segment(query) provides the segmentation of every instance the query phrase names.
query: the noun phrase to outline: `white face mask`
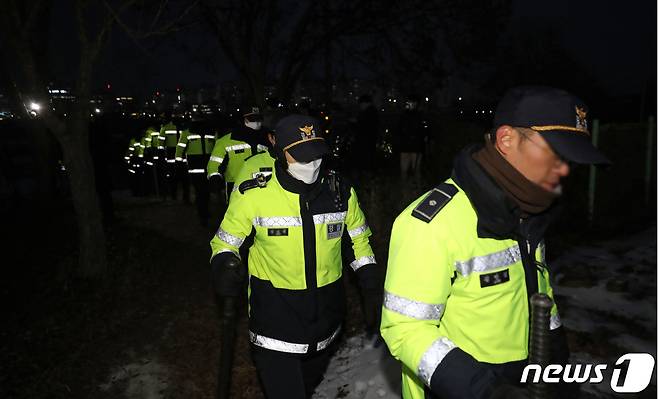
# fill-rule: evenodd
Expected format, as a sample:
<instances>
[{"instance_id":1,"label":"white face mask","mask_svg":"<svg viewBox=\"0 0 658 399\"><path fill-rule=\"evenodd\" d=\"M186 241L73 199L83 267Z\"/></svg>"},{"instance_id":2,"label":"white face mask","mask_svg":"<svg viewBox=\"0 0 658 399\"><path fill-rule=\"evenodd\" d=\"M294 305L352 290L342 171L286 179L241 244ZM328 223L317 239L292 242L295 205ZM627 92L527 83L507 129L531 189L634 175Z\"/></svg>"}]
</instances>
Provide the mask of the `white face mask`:
<instances>
[{"instance_id":1,"label":"white face mask","mask_svg":"<svg viewBox=\"0 0 658 399\"><path fill-rule=\"evenodd\" d=\"M322 158L313 161L304 163L300 162L292 163L288 164L288 173L296 179L301 181L307 184L312 184L317 180L319 173Z\"/></svg>"},{"instance_id":2,"label":"white face mask","mask_svg":"<svg viewBox=\"0 0 658 399\"><path fill-rule=\"evenodd\" d=\"M251 129L256 130L260 130L262 125L262 122L258 121L252 122L247 121L246 123L245 121L245 126L249 127Z\"/></svg>"}]
</instances>

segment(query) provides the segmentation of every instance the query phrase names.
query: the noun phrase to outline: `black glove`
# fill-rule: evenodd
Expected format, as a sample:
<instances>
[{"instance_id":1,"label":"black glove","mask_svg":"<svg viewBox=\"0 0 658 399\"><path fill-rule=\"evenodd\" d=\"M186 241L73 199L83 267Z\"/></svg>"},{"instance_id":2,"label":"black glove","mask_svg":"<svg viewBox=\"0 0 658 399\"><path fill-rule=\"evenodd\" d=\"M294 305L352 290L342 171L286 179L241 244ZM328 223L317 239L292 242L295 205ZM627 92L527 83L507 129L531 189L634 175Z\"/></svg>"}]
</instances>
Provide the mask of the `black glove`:
<instances>
[{"instance_id":1,"label":"black glove","mask_svg":"<svg viewBox=\"0 0 658 399\"><path fill-rule=\"evenodd\" d=\"M379 334L379 328L380 324L383 298L383 284L380 271L376 264L369 264L363 266L356 272L359 279L359 284L361 288L361 292L363 297L363 307L364 319L366 326L366 332L371 338Z\"/></svg>"},{"instance_id":2,"label":"black glove","mask_svg":"<svg viewBox=\"0 0 658 399\"><path fill-rule=\"evenodd\" d=\"M247 273L239 258L234 254L230 252L225 252L218 254L212 258L211 265L212 271L213 285L216 295L223 297L239 297L244 291L244 284L246 280Z\"/></svg>"},{"instance_id":3,"label":"black glove","mask_svg":"<svg viewBox=\"0 0 658 399\"><path fill-rule=\"evenodd\" d=\"M223 180L221 176L219 175L214 175L210 177L209 182L211 192L218 193L223 192L224 188Z\"/></svg>"},{"instance_id":4,"label":"black glove","mask_svg":"<svg viewBox=\"0 0 658 399\"><path fill-rule=\"evenodd\" d=\"M379 334L379 329L381 318L383 295L382 290L376 289L370 289L368 290L363 290L363 303L364 319L366 327L366 333L370 336L374 336L375 334Z\"/></svg>"}]
</instances>

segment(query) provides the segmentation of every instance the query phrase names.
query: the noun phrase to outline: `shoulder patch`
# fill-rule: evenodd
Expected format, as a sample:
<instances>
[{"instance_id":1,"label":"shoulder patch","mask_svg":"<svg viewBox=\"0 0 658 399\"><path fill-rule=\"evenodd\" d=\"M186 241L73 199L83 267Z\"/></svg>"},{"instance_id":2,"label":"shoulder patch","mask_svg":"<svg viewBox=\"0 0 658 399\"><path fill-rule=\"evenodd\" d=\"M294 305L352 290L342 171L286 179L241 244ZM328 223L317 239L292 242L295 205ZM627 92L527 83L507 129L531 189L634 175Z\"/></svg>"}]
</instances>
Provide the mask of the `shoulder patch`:
<instances>
[{"instance_id":1,"label":"shoulder patch","mask_svg":"<svg viewBox=\"0 0 658 399\"><path fill-rule=\"evenodd\" d=\"M248 190L255 188L261 188L266 187L267 183L271 178L271 176L266 176L263 174L258 174L255 178L247 180L243 182L239 185L239 191L242 195Z\"/></svg>"},{"instance_id":2,"label":"shoulder patch","mask_svg":"<svg viewBox=\"0 0 658 399\"><path fill-rule=\"evenodd\" d=\"M459 191L456 187L445 182L433 188L431 192L416 206L412 212L412 216L425 222L429 223L439 212L453 197Z\"/></svg>"}]
</instances>

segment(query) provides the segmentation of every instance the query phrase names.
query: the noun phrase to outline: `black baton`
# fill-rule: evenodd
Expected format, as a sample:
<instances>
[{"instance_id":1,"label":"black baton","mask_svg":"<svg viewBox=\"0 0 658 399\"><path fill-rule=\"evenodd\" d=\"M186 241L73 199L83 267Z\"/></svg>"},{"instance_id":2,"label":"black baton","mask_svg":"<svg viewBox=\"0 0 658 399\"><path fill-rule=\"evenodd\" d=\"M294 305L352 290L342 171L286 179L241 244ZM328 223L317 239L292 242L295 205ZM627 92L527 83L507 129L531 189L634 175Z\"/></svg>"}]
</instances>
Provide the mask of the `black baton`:
<instances>
[{"instance_id":1,"label":"black baton","mask_svg":"<svg viewBox=\"0 0 658 399\"><path fill-rule=\"evenodd\" d=\"M553 301L548 295L540 293L535 293L531 298L531 318L530 331L529 354L529 364L536 364L540 365L542 371L550 363L550 312L553 305ZM550 386L542 381L540 377L539 383L529 384L530 399L550 399Z\"/></svg>"}]
</instances>

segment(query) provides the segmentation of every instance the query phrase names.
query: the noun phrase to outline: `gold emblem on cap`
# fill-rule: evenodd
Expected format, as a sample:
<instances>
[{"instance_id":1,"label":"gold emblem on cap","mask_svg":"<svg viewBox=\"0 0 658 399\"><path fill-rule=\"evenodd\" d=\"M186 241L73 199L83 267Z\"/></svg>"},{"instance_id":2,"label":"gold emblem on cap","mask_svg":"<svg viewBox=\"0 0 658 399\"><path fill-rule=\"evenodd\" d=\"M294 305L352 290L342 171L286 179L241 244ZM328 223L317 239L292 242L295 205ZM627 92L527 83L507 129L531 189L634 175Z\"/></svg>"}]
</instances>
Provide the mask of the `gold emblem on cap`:
<instances>
[{"instance_id":1,"label":"gold emblem on cap","mask_svg":"<svg viewBox=\"0 0 658 399\"><path fill-rule=\"evenodd\" d=\"M576 106L575 108L576 114L576 128L587 130L587 122L586 117L587 113L585 109L581 107Z\"/></svg>"},{"instance_id":2,"label":"gold emblem on cap","mask_svg":"<svg viewBox=\"0 0 658 399\"><path fill-rule=\"evenodd\" d=\"M302 133L302 139L306 139L311 138L315 136L313 128L313 125L307 125L309 126L304 126L299 128L299 129Z\"/></svg>"}]
</instances>

